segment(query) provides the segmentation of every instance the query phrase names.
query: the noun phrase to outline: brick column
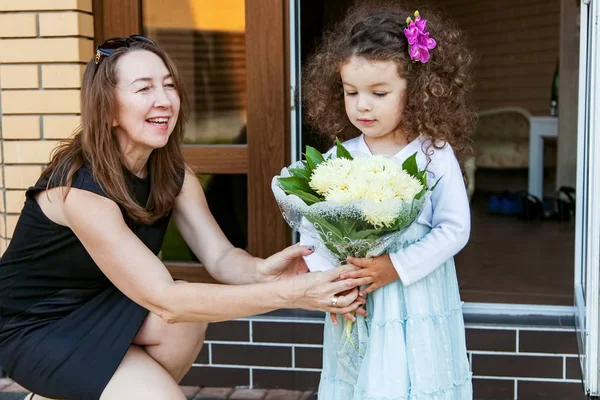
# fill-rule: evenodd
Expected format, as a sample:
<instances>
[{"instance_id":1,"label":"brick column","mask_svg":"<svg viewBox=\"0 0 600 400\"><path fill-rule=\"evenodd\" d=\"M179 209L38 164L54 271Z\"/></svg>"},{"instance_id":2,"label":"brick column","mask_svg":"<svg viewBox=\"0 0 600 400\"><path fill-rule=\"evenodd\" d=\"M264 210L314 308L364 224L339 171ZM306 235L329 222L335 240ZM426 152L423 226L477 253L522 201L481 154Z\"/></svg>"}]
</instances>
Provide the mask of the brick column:
<instances>
[{"instance_id":1,"label":"brick column","mask_svg":"<svg viewBox=\"0 0 600 400\"><path fill-rule=\"evenodd\" d=\"M25 198L25 189L34 184L49 159L50 153L60 139L70 136L80 123L80 85L85 63L93 57L93 30L92 0L0 0L0 113L1 117L0 190L0 255L4 251L11 237Z\"/></svg>"}]
</instances>

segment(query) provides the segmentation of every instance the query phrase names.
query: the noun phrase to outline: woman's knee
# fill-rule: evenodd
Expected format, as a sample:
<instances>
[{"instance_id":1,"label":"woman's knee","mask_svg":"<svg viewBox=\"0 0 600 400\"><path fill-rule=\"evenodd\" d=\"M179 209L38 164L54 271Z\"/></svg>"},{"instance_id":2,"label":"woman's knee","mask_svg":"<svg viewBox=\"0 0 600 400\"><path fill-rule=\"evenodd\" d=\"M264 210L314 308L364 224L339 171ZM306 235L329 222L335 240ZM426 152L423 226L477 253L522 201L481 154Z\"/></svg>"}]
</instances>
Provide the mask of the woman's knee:
<instances>
[{"instance_id":1,"label":"woman's knee","mask_svg":"<svg viewBox=\"0 0 600 400\"><path fill-rule=\"evenodd\" d=\"M149 313L132 343L143 346L164 344L166 342L183 342L193 341L193 345L199 342L203 342L208 324L204 322L182 322L173 324L169 324L155 314Z\"/></svg>"},{"instance_id":2,"label":"woman's knee","mask_svg":"<svg viewBox=\"0 0 600 400\"><path fill-rule=\"evenodd\" d=\"M137 398L151 400L161 400L165 399L182 400L186 399L178 384L166 369L165 369L143 350L137 346L131 345L125 356L101 395L100 400L107 400L131 398Z\"/></svg>"}]
</instances>

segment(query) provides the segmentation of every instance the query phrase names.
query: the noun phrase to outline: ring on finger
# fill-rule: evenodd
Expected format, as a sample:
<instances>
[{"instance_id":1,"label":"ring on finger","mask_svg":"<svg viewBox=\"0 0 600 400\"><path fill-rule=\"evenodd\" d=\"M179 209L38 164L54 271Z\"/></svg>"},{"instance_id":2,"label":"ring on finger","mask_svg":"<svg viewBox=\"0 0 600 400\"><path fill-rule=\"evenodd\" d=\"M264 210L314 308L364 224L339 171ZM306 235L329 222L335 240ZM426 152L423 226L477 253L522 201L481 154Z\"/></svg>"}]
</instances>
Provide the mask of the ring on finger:
<instances>
[{"instance_id":1,"label":"ring on finger","mask_svg":"<svg viewBox=\"0 0 600 400\"><path fill-rule=\"evenodd\" d=\"M337 307L338 305L337 306L338 300L339 298L336 296L332 296L331 300L331 304L333 307Z\"/></svg>"}]
</instances>

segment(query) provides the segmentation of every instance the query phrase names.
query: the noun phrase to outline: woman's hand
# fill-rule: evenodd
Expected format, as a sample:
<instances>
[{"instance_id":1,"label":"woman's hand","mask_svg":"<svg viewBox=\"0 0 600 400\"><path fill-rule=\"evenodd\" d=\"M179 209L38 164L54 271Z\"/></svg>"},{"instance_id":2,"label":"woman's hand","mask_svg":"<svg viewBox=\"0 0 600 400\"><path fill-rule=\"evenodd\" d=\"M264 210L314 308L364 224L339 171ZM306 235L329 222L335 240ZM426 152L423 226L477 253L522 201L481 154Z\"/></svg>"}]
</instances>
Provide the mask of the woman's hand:
<instances>
[{"instance_id":1,"label":"woman's hand","mask_svg":"<svg viewBox=\"0 0 600 400\"><path fill-rule=\"evenodd\" d=\"M311 254L315 251L313 246L306 246L297 244L289 247L279 252L274 254L266 259L258 261L256 268L256 272L257 276L256 281L259 283L275 281L291 277L308 272L308 268L302 256L306 256Z\"/></svg>"},{"instance_id":2,"label":"woman's hand","mask_svg":"<svg viewBox=\"0 0 600 400\"><path fill-rule=\"evenodd\" d=\"M353 271L359 269L351 265L346 265L326 271L310 272L295 277L291 279L292 289L295 293L294 307L310 310L317 310L337 314L346 314L354 312L362 313L365 310L357 311L360 307L366 303L366 299L358 296L358 289L352 280L339 280L341 274Z\"/></svg>"},{"instance_id":3,"label":"woman's hand","mask_svg":"<svg viewBox=\"0 0 600 400\"><path fill-rule=\"evenodd\" d=\"M350 279L354 286L370 285L359 293L361 296L365 296L369 293L383 286L395 281L399 278L398 274L394 267L388 254L384 254L380 256L372 258L360 258L348 257L348 261L353 265L359 267L357 270L347 272L341 275L339 279Z\"/></svg>"}]
</instances>

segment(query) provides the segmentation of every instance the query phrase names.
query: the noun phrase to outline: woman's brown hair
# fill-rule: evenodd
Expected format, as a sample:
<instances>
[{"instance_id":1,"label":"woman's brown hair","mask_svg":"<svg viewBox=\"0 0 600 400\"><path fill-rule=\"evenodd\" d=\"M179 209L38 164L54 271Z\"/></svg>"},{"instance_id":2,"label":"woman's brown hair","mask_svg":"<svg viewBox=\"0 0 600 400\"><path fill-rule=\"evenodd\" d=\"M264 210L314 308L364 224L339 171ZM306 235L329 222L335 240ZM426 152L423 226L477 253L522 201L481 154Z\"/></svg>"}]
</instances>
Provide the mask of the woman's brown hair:
<instances>
[{"instance_id":1,"label":"woman's brown hair","mask_svg":"<svg viewBox=\"0 0 600 400\"><path fill-rule=\"evenodd\" d=\"M373 61L394 61L398 66L398 74L407 80L406 101L400 126L410 141L420 135L431 140L433 147L438 149L448 143L452 146L459 161L463 161L472 151L470 136L474 129L476 116L469 101L469 96L472 84L471 73L473 58L466 46L464 35L451 20L432 10L419 9L421 17L427 20L427 29L438 44L430 53L430 60L426 63L412 62L409 55L408 42L404 34L407 17L414 18L413 11L402 10L395 2L371 3L351 9L342 21L326 32L322 42L305 66L303 78L303 92L307 120L316 130L332 138L348 139L357 136L361 133L347 118L344 103L344 93L339 70L355 55Z\"/></svg>"},{"instance_id":2,"label":"woman's brown hair","mask_svg":"<svg viewBox=\"0 0 600 400\"><path fill-rule=\"evenodd\" d=\"M81 90L82 124L71 138L64 141L54 151L49 165L42 175L48 177L48 186L66 186L65 197L67 196L74 174L88 162L94 178L109 197L125 210L128 216L137 221L148 223L155 221L168 213L172 207L181 187L185 165L180 147L183 139L185 122L187 117L186 99L181 78L173 62L165 52L156 45L142 42L133 42L130 46L117 49L109 56L102 56L96 65L94 58L89 62L85 70ZM164 147L153 150L148 160L148 168L151 190L147 205L139 205L127 184L127 171L124 157L116 137L112 131L112 123L117 113L117 102L115 92L117 85L117 62L126 53L140 50L150 51L161 58L172 77L176 89L181 99L181 106L177 122L167 143Z\"/></svg>"}]
</instances>

